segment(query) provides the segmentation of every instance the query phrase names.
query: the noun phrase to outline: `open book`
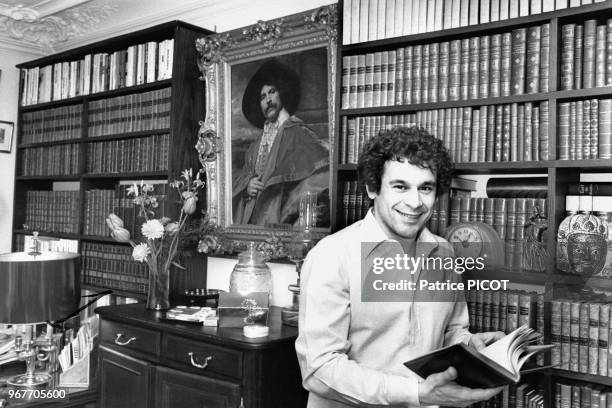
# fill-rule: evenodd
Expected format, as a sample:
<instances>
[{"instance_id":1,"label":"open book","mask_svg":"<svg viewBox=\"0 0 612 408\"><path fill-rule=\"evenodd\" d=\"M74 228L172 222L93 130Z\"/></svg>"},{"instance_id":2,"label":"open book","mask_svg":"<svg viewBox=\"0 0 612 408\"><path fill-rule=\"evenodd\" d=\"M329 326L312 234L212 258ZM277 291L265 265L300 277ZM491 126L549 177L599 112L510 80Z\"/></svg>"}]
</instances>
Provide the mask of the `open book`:
<instances>
[{"instance_id":1,"label":"open book","mask_svg":"<svg viewBox=\"0 0 612 408\"><path fill-rule=\"evenodd\" d=\"M534 344L543 336L526 325L524 325L483 349L478 351L463 344L457 344L439 349L419 358L406 362L405 366L424 378L434 373L444 371L452 365L457 371L456 383L472 388L488 388L519 382L522 367L529 358L539 352L551 349L555 345L538 345ZM535 371L546 367L537 367L523 372Z\"/></svg>"}]
</instances>

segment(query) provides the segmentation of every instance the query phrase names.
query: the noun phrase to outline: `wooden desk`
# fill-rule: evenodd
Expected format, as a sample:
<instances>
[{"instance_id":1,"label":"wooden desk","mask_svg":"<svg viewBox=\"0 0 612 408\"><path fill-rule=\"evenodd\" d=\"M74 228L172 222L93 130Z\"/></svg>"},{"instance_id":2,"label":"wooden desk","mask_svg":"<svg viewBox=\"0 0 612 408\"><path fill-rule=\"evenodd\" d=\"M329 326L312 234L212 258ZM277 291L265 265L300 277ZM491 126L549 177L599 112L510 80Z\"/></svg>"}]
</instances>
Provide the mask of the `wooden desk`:
<instances>
[{"instance_id":1,"label":"wooden desk","mask_svg":"<svg viewBox=\"0 0 612 408\"><path fill-rule=\"evenodd\" d=\"M142 304L101 307L95 310L101 317L100 336L100 408L178 407L205 406L209 408L228 407L263 408L297 408L306 406L307 393L301 386L301 378L294 346L297 328L281 325L280 308L272 307L270 315L270 333L268 337L257 339L249 339L243 336L241 328L211 328L191 324L160 321L161 313L146 310Z\"/></svg>"}]
</instances>

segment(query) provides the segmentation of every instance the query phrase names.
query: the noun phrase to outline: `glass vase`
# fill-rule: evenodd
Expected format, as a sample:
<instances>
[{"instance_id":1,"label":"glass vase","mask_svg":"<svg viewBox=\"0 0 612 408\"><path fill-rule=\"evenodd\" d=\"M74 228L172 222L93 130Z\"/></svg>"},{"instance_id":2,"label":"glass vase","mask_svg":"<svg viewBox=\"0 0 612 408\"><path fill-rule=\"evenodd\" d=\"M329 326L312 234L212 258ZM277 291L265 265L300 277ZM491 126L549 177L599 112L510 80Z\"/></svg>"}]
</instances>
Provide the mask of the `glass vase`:
<instances>
[{"instance_id":1,"label":"glass vase","mask_svg":"<svg viewBox=\"0 0 612 408\"><path fill-rule=\"evenodd\" d=\"M170 293L170 267L164 267L163 260L161 265L156 262L149 264L149 285L147 297L146 308L152 310L166 310L170 308L169 291Z\"/></svg>"}]
</instances>

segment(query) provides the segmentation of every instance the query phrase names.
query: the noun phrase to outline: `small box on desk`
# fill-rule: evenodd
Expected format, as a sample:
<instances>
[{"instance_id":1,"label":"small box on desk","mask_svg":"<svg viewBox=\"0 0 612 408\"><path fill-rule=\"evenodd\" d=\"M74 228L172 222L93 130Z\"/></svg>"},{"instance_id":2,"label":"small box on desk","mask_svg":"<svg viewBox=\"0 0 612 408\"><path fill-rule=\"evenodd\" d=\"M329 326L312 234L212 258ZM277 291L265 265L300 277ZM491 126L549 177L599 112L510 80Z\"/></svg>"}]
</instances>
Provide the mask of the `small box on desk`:
<instances>
[{"instance_id":1,"label":"small box on desk","mask_svg":"<svg viewBox=\"0 0 612 408\"><path fill-rule=\"evenodd\" d=\"M246 295L242 295L235 293L226 293L222 292L219 296L218 317L219 315L219 327L242 327L246 325L254 324L267 325L269 312L269 292L252 292Z\"/></svg>"}]
</instances>

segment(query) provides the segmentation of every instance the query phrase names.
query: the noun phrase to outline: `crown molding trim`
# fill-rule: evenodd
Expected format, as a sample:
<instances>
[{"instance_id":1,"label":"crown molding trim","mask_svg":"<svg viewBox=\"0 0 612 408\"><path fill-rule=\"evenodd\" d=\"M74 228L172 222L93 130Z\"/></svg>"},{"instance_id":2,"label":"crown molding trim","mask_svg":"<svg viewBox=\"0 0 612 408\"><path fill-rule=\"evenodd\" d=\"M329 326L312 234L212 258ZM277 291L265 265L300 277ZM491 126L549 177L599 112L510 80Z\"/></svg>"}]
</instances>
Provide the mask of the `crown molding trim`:
<instances>
[{"instance_id":1,"label":"crown molding trim","mask_svg":"<svg viewBox=\"0 0 612 408\"><path fill-rule=\"evenodd\" d=\"M21 40L14 39L0 34L0 48L5 49L23 52L24 53L31 54L36 57L48 55L41 48L40 44L35 43L25 42Z\"/></svg>"},{"instance_id":2,"label":"crown molding trim","mask_svg":"<svg viewBox=\"0 0 612 408\"><path fill-rule=\"evenodd\" d=\"M71 38L64 42L55 45L56 50L59 52L71 49L109 38L129 33L152 26L173 20L180 19L184 20L185 15L189 13L189 19L194 20L191 17L198 8L203 13L209 13L215 9L234 8L232 7L224 7L228 4L237 3L244 0L227 0L220 4L213 0L192 0L187 3L175 8L167 10L162 13L157 13L128 21L120 24L109 26L103 29L95 30L89 34L85 34L77 38Z\"/></svg>"}]
</instances>

